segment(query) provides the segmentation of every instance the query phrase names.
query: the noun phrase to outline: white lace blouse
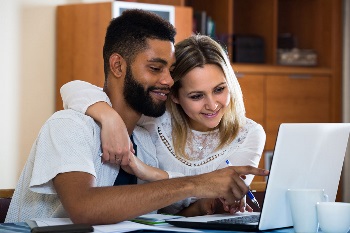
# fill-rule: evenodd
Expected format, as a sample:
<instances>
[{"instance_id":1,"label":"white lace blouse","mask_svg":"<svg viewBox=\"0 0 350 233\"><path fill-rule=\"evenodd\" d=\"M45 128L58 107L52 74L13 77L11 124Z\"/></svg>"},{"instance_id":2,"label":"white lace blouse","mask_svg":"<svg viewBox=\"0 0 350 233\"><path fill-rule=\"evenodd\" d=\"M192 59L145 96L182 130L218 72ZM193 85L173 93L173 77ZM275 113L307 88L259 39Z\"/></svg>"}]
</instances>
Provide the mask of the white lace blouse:
<instances>
[{"instance_id":1,"label":"white lace blouse","mask_svg":"<svg viewBox=\"0 0 350 233\"><path fill-rule=\"evenodd\" d=\"M170 178L184 176L195 175L213 171L227 166L225 162L228 158L234 166L249 165L257 167L264 147L266 136L264 130L261 125L247 118L245 125L240 129L236 138L228 145L217 151L215 149L219 143L219 134L218 129L207 132L202 132L191 130L192 134L192 139L187 140L185 151L188 156L176 155L174 149L171 132L172 133L170 112L167 112L159 118L154 118L143 116L137 124L145 128L150 132L152 140L156 147L156 157L158 160L159 168L168 172ZM88 107L97 102L102 101L109 103L111 105L109 98L100 88L84 81L73 81L64 85L61 89L61 93L64 104L64 108L71 108L80 112L85 113ZM168 213L174 214L183 208L188 206L194 200L189 199L176 203L164 210ZM248 186L251 182L254 175L248 175L245 181Z\"/></svg>"}]
</instances>

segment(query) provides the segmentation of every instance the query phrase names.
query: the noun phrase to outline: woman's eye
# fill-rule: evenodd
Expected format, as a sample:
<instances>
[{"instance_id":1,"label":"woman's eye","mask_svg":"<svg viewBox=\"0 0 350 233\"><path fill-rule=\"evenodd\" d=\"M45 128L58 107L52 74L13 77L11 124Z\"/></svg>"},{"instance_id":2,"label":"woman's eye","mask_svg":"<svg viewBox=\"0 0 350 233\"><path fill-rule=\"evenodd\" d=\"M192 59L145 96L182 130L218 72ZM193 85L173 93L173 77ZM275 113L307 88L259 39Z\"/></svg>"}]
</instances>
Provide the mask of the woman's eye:
<instances>
[{"instance_id":1,"label":"woman's eye","mask_svg":"<svg viewBox=\"0 0 350 233\"><path fill-rule=\"evenodd\" d=\"M222 91L226 88L224 87L219 87L215 89L214 92L215 93L219 93L224 92Z\"/></svg>"},{"instance_id":2,"label":"woman's eye","mask_svg":"<svg viewBox=\"0 0 350 233\"><path fill-rule=\"evenodd\" d=\"M194 100L198 100L202 98L204 96L202 95L194 95L189 97Z\"/></svg>"}]
</instances>

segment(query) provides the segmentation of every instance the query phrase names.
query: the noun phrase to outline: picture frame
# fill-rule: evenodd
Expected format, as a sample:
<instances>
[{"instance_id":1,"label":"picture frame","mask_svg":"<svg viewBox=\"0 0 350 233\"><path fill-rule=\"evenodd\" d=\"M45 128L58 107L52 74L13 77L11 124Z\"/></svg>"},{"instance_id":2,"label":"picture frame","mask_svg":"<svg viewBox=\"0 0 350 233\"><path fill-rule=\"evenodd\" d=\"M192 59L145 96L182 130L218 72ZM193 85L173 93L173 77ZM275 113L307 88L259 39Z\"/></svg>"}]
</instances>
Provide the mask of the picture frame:
<instances>
[{"instance_id":1,"label":"picture frame","mask_svg":"<svg viewBox=\"0 0 350 233\"><path fill-rule=\"evenodd\" d=\"M152 4L143 3L131 2L115 1L113 2L112 11L112 16L113 18L117 17L121 15L123 11L130 9L140 9L152 12L160 16L164 19L168 21L175 27L175 7L170 5Z\"/></svg>"}]
</instances>

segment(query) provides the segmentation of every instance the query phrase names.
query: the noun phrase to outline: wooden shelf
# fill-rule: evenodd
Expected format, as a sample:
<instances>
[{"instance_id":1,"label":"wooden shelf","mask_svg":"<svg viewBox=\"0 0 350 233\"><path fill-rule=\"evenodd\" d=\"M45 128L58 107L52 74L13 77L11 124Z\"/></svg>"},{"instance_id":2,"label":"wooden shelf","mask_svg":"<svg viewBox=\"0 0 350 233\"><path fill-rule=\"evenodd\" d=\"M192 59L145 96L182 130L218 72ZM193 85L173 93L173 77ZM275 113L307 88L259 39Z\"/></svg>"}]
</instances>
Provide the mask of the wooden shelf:
<instances>
[{"instance_id":1,"label":"wooden shelf","mask_svg":"<svg viewBox=\"0 0 350 233\"><path fill-rule=\"evenodd\" d=\"M325 67L308 67L286 66L281 66L258 64L251 64L233 63L232 65L235 72L238 76L241 74L303 74L318 75L316 74L323 75L331 75L333 71L329 68Z\"/></svg>"}]
</instances>

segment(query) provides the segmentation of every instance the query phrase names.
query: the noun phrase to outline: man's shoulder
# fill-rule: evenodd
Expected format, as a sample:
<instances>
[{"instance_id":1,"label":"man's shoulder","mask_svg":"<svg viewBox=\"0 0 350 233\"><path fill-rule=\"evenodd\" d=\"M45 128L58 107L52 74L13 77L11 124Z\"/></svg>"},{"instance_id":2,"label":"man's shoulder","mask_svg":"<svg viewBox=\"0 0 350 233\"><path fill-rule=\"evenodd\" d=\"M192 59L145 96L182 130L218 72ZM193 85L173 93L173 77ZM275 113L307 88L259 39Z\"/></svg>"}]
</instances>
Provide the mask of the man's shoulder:
<instances>
[{"instance_id":1,"label":"man's shoulder","mask_svg":"<svg viewBox=\"0 0 350 233\"><path fill-rule=\"evenodd\" d=\"M82 133L90 133L99 132L99 126L91 117L70 109L66 110L63 110L55 112L45 123L40 130L41 132L49 130L49 131L53 130L63 132L63 131L70 132L75 131L79 131Z\"/></svg>"},{"instance_id":2,"label":"man's shoulder","mask_svg":"<svg viewBox=\"0 0 350 233\"><path fill-rule=\"evenodd\" d=\"M84 124L90 124L95 123L93 119L90 117L77 111L71 110L72 109L69 109L65 110L61 110L54 113L47 121L47 122L54 121L58 121L69 120L73 121L77 123Z\"/></svg>"}]
</instances>

